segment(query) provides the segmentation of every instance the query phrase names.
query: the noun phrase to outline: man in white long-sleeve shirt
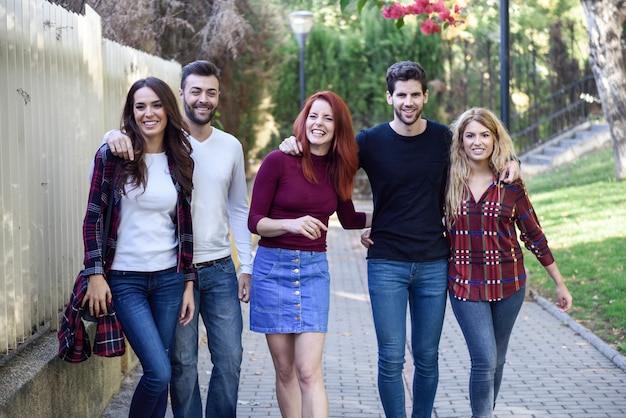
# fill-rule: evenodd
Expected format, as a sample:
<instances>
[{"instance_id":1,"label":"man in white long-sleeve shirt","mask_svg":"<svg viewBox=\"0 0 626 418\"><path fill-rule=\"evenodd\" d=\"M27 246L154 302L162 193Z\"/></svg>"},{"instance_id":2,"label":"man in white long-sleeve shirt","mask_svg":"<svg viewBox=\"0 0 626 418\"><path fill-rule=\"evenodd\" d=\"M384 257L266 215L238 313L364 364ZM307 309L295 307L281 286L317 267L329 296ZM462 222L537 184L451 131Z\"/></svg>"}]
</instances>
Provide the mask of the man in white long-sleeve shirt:
<instances>
[{"instance_id":1,"label":"man in white long-sleeve shirt","mask_svg":"<svg viewBox=\"0 0 626 418\"><path fill-rule=\"evenodd\" d=\"M219 69L209 61L194 61L183 68L179 94L183 102L186 121L189 127L189 138L193 149L192 156L195 163L193 176L192 215L194 238L194 250L193 261L199 277L195 287L195 312L192 322L186 326L178 325L170 356L172 365L171 394L172 408L175 417L202 418L202 406L198 380L198 319L201 314L206 328L213 367L207 394L206 417L236 417L237 397L243 348L241 338L243 325L240 301L248 302L252 268L251 235L247 227L249 207L242 146L235 137L212 126L211 122L219 103L220 86ZM118 130L108 134L107 142L116 155L132 154L130 144ZM229 228L232 232L240 264L239 280L232 258Z\"/></svg>"}]
</instances>

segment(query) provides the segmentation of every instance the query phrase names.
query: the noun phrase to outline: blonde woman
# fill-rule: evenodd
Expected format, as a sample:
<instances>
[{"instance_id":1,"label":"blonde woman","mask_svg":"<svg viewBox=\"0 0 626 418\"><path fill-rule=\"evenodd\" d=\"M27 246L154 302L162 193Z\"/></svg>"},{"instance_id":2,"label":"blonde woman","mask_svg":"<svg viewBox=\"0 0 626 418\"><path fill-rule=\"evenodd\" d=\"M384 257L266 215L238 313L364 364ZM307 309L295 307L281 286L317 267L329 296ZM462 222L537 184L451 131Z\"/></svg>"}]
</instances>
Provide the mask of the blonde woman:
<instances>
[{"instance_id":1,"label":"blonde woman","mask_svg":"<svg viewBox=\"0 0 626 418\"><path fill-rule=\"evenodd\" d=\"M516 318L524 300L526 276L522 251L517 238L516 224L520 231L520 238L545 268L556 285L557 304L563 312L572 307L572 299L554 259L521 179L509 184L499 183L497 173L501 172L515 152L513 142L500 120L489 109L473 108L463 113L452 126L451 166L446 197L446 221L449 243L451 247L448 280L451 305L464 335L471 356L470 399L473 418L491 417L501 382L508 343Z\"/></svg>"}]
</instances>

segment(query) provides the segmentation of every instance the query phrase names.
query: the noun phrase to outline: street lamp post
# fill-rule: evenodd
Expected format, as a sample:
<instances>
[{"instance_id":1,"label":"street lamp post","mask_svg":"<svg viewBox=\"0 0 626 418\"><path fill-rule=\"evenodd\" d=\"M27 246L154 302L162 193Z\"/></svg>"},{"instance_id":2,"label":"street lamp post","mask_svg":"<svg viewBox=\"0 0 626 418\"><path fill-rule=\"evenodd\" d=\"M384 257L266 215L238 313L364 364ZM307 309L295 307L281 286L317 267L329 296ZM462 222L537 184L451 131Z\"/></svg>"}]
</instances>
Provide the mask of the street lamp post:
<instances>
[{"instance_id":1,"label":"street lamp post","mask_svg":"<svg viewBox=\"0 0 626 418\"><path fill-rule=\"evenodd\" d=\"M298 43L299 49L299 62L300 94L300 105L303 106L306 98L305 93L305 74L304 70L305 46L307 38L310 33L314 23L314 16L312 12L306 11L297 11L290 13L289 18L291 29Z\"/></svg>"},{"instance_id":2,"label":"street lamp post","mask_svg":"<svg viewBox=\"0 0 626 418\"><path fill-rule=\"evenodd\" d=\"M509 73L509 60L510 56L509 47L509 0L500 0L500 86L500 97L501 119L507 129L511 129L510 122L509 87L510 89Z\"/></svg>"}]
</instances>

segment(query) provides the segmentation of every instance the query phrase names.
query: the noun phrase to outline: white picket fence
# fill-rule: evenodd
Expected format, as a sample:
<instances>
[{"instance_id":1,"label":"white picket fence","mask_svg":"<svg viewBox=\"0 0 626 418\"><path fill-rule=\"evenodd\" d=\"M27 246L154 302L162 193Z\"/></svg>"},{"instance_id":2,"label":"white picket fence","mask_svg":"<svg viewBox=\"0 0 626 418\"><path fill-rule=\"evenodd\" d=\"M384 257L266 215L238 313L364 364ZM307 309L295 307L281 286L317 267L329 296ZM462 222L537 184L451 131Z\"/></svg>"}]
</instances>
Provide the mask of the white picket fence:
<instances>
[{"instance_id":1,"label":"white picket fence","mask_svg":"<svg viewBox=\"0 0 626 418\"><path fill-rule=\"evenodd\" d=\"M83 264L82 224L89 186L87 179L90 163L105 131L118 127L127 90L135 80L150 75L163 79L177 92L182 68L179 63L161 59L102 38L100 17L88 6L84 16L72 13L54 4L41 0L0 0L0 357L7 354L40 330L57 328L59 315L68 299L75 276Z\"/></svg>"}]
</instances>

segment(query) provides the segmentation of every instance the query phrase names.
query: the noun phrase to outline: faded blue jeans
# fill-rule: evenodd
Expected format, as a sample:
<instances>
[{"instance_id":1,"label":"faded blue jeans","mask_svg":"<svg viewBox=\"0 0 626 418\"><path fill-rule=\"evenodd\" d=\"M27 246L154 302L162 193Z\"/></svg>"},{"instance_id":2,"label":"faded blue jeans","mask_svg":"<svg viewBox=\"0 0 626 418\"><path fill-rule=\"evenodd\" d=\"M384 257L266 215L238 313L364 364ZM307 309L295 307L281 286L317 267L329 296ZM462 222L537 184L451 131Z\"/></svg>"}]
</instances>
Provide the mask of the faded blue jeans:
<instances>
[{"instance_id":1,"label":"faded blue jeans","mask_svg":"<svg viewBox=\"0 0 626 418\"><path fill-rule=\"evenodd\" d=\"M198 323L200 314L207 331L208 345L213 365L207 394L206 417L218 417L223 418L236 417L239 381L243 350L242 343L243 322L240 302L238 298L238 283L236 271L233 261L229 258L214 265L197 269L198 280L194 288L195 302L195 310L193 320L186 326L177 325L175 339L171 350L172 378L170 391L174 416L178 418L202 418L202 406L198 378Z\"/></svg>"},{"instance_id":2,"label":"faded blue jeans","mask_svg":"<svg viewBox=\"0 0 626 418\"><path fill-rule=\"evenodd\" d=\"M405 359L406 335L406 312L408 301L411 317L411 343L414 366L412 418L430 418L438 382L438 349L445 312L447 289L447 279L448 263L446 259L426 262L407 262L384 259L368 259L368 284L378 344L378 387L386 418L406 418L404 389L402 377L402 372Z\"/></svg>"},{"instance_id":3,"label":"faded blue jeans","mask_svg":"<svg viewBox=\"0 0 626 418\"><path fill-rule=\"evenodd\" d=\"M171 376L171 370L168 351L172 342L181 307L184 284L183 272L177 273L175 268L150 273L119 271L110 271L108 281L113 298L114 307L121 322L124 334L141 363L143 370L143 374L135 390L130 406L129 417L142 417L161 418L165 416L167 405L168 386Z\"/></svg>"},{"instance_id":4,"label":"faded blue jeans","mask_svg":"<svg viewBox=\"0 0 626 418\"><path fill-rule=\"evenodd\" d=\"M465 338L471 358L470 387L470 400L473 418L492 418L496 399L500 388L509 340L515 322L525 297L525 286L509 297L500 301L486 302L461 301L450 296L451 306Z\"/></svg>"}]
</instances>

